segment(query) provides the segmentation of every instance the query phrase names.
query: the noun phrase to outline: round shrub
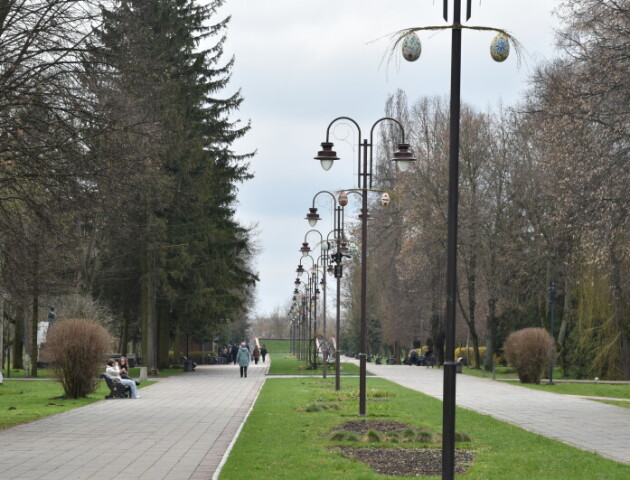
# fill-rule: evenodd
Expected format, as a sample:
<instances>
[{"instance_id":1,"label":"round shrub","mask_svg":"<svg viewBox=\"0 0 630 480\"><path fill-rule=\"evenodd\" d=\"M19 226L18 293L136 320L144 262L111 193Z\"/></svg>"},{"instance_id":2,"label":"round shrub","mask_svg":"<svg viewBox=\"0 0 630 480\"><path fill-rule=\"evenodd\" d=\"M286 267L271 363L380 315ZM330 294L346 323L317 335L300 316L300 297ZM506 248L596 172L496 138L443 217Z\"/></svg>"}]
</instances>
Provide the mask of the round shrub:
<instances>
[{"instance_id":1,"label":"round shrub","mask_svg":"<svg viewBox=\"0 0 630 480\"><path fill-rule=\"evenodd\" d=\"M539 384L541 378L546 366L548 366L555 352L555 348L554 341L545 329L539 328L527 328L511 333L506 340L504 347L505 356L510 365L515 367L521 383L528 383Z\"/></svg>"},{"instance_id":2,"label":"round shrub","mask_svg":"<svg viewBox=\"0 0 630 480\"><path fill-rule=\"evenodd\" d=\"M55 374L61 383L68 398L83 398L94 392L98 381L98 374L104 371L106 355L111 349L111 338L105 327L93 320L77 318L59 321L49 328L47 336L47 345L50 350Z\"/></svg>"}]
</instances>

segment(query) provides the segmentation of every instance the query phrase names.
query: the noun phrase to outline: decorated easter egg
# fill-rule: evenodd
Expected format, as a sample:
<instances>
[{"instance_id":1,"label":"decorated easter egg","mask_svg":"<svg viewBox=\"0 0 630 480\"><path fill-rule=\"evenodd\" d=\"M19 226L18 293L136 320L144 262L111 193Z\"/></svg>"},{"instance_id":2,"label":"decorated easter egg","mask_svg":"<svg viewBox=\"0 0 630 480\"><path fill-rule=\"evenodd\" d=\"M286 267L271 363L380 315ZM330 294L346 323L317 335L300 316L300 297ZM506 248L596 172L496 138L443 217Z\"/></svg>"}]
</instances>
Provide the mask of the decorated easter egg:
<instances>
[{"instance_id":1,"label":"decorated easter egg","mask_svg":"<svg viewBox=\"0 0 630 480\"><path fill-rule=\"evenodd\" d=\"M407 34L404 38L402 42L402 54L405 59L410 62L415 61L420 57L422 49L420 40L417 35L413 32Z\"/></svg>"},{"instance_id":2,"label":"decorated easter egg","mask_svg":"<svg viewBox=\"0 0 630 480\"><path fill-rule=\"evenodd\" d=\"M348 196L346 192L341 192L338 197L338 201L341 206L346 206L348 203Z\"/></svg>"},{"instance_id":3,"label":"decorated easter egg","mask_svg":"<svg viewBox=\"0 0 630 480\"><path fill-rule=\"evenodd\" d=\"M495 61L500 62L506 60L509 55L510 47L509 40L503 33L498 33L492 41L490 48L490 52L492 57Z\"/></svg>"},{"instance_id":4,"label":"decorated easter egg","mask_svg":"<svg viewBox=\"0 0 630 480\"><path fill-rule=\"evenodd\" d=\"M384 206L388 206L390 202L390 195L386 192L384 192L381 197L381 205Z\"/></svg>"}]
</instances>

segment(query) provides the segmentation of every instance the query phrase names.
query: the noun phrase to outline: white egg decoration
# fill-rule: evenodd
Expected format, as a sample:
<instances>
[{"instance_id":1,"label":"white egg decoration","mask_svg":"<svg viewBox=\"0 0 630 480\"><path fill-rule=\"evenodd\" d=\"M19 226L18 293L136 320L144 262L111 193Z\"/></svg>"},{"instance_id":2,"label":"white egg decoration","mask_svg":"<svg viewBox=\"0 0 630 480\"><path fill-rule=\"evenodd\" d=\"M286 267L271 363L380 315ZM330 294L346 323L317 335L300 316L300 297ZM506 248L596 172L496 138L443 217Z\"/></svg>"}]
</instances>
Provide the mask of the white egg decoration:
<instances>
[{"instance_id":1,"label":"white egg decoration","mask_svg":"<svg viewBox=\"0 0 630 480\"><path fill-rule=\"evenodd\" d=\"M420 57L422 49L421 43L418 37L415 32L407 33L402 42L402 55L406 60L411 62L415 61Z\"/></svg>"},{"instance_id":2,"label":"white egg decoration","mask_svg":"<svg viewBox=\"0 0 630 480\"><path fill-rule=\"evenodd\" d=\"M498 33L494 38L491 43L490 50L491 56L494 60L498 62L502 62L508 58L510 50L510 46L508 37L501 33Z\"/></svg>"},{"instance_id":3,"label":"white egg decoration","mask_svg":"<svg viewBox=\"0 0 630 480\"><path fill-rule=\"evenodd\" d=\"M384 206L388 206L390 202L390 195L386 192L384 192L381 197L381 205Z\"/></svg>"}]
</instances>

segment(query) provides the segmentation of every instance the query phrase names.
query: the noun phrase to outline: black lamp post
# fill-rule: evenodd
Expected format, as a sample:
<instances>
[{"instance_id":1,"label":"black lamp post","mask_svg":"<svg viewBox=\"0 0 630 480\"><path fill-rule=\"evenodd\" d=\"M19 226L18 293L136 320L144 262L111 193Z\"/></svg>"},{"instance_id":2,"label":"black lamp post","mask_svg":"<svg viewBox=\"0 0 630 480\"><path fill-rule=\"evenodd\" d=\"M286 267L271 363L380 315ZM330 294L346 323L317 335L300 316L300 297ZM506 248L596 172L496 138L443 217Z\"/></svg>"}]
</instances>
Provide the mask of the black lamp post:
<instances>
[{"instance_id":1,"label":"black lamp post","mask_svg":"<svg viewBox=\"0 0 630 480\"><path fill-rule=\"evenodd\" d=\"M361 130L357 122L351 118L346 116L334 119L329 125L326 132L326 141L321 143L322 149L315 158L320 161L324 170L329 170L335 161L340 159L332 149L334 145L329 140L332 125L341 120L348 121L355 125L358 131L359 142L358 147L358 164L359 188L362 192L361 227L361 295L360 324L360 347L359 358L360 362L359 411L360 416L366 416L366 396L367 392L366 383L367 339L367 229L368 207L367 191L372 187L373 151L373 135L375 127L382 122L391 121L398 125L401 131L402 140L392 160L397 161L401 170L406 170L415 159L409 149L409 144L404 143L404 128L398 120L390 117L384 117L376 121L371 127L369 140L365 139L361 140Z\"/></svg>"},{"instance_id":2,"label":"black lamp post","mask_svg":"<svg viewBox=\"0 0 630 480\"><path fill-rule=\"evenodd\" d=\"M456 364L454 356L455 348L457 273L458 180L459 176L460 114L461 78L461 47L462 29L456 27L461 27L461 0L454 0L452 36L451 71L450 121L449 152L449 180L447 226L447 282L446 289L445 348L444 379L443 390L443 434L442 479L452 480L454 476L455 464L455 416L456 394ZM448 0L444 0L443 7L444 20L448 22ZM471 17L471 0L467 0L466 21Z\"/></svg>"}]
</instances>

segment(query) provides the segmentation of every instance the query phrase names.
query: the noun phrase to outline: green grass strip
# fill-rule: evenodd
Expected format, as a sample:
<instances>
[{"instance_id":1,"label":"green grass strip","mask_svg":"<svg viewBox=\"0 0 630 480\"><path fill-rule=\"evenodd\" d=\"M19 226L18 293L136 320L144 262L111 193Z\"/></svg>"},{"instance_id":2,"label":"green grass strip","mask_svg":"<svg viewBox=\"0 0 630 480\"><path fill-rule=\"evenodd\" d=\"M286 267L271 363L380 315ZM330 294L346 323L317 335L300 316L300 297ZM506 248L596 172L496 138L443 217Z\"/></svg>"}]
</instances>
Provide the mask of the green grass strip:
<instances>
[{"instance_id":1,"label":"green grass strip","mask_svg":"<svg viewBox=\"0 0 630 480\"><path fill-rule=\"evenodd\" d=\"M268 378L248 419L219 477L220 480L239 480L245 476L278 480L317 480L326 479L365 480L402 479L410 477L385 476L378 474L362 463L343 458L341 454L328 450L332 446L352 443L332 440L332 428L345 422L358 419L358 378L345 378L340 392L334 391L334 378L325 379L315 378ZM458 408L457 419L457 431L469 435L472 441L460 445L476 452L476 460L467 473L455 477L468 480L564 480L589 479L624 480L630 477L630 465L621 464L605 458L523 430L493 418ZM369 378L368 383L367 419L396 421L437 432L441 432L442 402L379 378Z\"/></svg>"},{"instance_id":2,"label":"green grass strip","mask_svg":"<svg viewBox=\"0 0 630 480\"><path fill-rule=\"evenodd\" d=\"M318 369L309 369L307 362L297 360L292 354L273 354L269 375L317 375L321 376L323 372L323 366L320 364ZM350 363L341 363L341 375L359 375L359 367ZM334 360L332 363L328 363L328 376L335 376Z\"/></svg>"},{"instance_id":3,"label":"green grass strip","mask_svg":"<svg viewBox=\"0 0 630 480\"><path fill-rule=\"evenodd\" d=\"M278 339L276 340L259 338L259 342L260 346L265 345L269 354L287 353L287 354L291 352L292 341L287 339L288 340L282 340Z\"/></svg>"}]
</instances>

